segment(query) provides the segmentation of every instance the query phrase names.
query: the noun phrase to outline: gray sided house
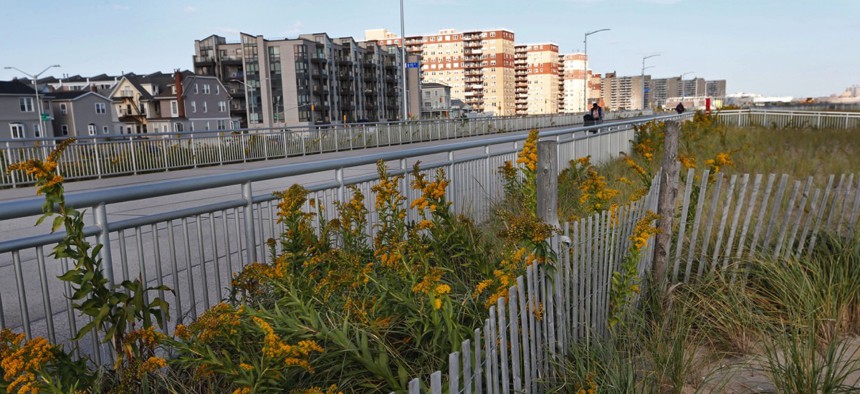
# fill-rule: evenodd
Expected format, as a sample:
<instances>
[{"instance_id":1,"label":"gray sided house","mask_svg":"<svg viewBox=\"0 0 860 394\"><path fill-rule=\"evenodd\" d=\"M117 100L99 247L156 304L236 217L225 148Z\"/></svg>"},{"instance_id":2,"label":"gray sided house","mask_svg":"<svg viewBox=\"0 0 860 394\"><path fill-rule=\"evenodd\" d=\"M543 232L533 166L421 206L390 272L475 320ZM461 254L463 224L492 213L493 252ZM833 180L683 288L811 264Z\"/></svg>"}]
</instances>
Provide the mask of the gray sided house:
<instances>
[{"instance_id":1,"label":"gray sided house","mask_svg":"<svg viewBox=\"0 0 860 394\"><path fill-rule=\"evenodd\" d=\"M118 116L121 133L128 134L200 131L205 130L224 130L230 128L230 97L224 85L215 77L199 76L187 71L182 72L178 71L172 74L158 73L141 76L133 74L124 75L111 92L110 96Z\"/></svg>"},{"instance_id":2,"label":"gray sided house","mask_svg":"<svg viewBox=\"0 0 860 394\"><path fill-rule=\"evenodd\" d=\"M52 97L51 104L54 114L53 125L56 137L81 137L113 134L118 131L118 125L116 113L110 99L93 91L63 91L51 93Z\"/></svg>"},{"instance_id":3,"label":"gray sided house","mask_svg":"<svg viewBox=\"0 0 860 394\"><path fill-rule=\"evenodd\" d=\"M0 140L34 138L52 136L53 132L50 121L45 121L45 134L40 129L39 108L36 98L36 91L30 86L18 80L0 81ZM39 98L42 103L42 111L51 115L50 97L40 93Z\"/></svg>"}]
</instances>

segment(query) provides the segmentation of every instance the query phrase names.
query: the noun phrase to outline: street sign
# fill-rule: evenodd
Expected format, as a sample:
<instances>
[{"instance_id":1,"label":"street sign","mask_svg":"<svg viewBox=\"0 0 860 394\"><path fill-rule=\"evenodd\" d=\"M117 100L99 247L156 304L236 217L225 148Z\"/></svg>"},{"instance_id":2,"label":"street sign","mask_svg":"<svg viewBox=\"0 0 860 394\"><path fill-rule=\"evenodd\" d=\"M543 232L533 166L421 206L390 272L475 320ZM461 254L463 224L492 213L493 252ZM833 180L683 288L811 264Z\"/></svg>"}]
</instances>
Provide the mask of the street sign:
<instances>
[{"instance_id":1,"label":"street sign","mask_svg":"<svg viewBox=\"0 0 860 394\"><path fill-rule=\"evenodd\" d=\"M419 68L419 63L417 62L407 62L406 64L406 68Z\"/></svg>"},{"instance_id":2,"label":"street sign","mask_svg":"<svg viewBox=\"0 0 860 394\"><path fill-rule=\"evenodd\" d=\"M51 117L49 113L42 113L41 116L41 120L44 121L50 121L51 119Z\"/></svg>"}]
</instances>

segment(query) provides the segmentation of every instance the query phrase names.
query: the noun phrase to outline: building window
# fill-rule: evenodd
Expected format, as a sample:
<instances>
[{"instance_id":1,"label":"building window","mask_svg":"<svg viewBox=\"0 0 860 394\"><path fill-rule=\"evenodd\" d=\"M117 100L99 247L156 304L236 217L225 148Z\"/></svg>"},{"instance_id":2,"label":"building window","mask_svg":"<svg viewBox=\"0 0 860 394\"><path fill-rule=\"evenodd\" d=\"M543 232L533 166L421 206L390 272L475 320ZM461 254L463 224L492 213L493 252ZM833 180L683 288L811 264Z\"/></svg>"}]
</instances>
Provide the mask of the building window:
<instances>
[{"instance_id":1,"label":"building window","mask_svg":"<svg viewBox=\"0 0 860 394\"><path fill-rule=\"evenodd\" d=\"M227 105L226 101L219 101L219 112L226 112L227 110Z\"/></svg>"},{"instance_id":2,"label":"building window","mask_svg":"<svg viewBox=\"0 0 860 394\"><path fill-rule=\"evenodd\" d=\"M171 115L171 116L175 117L179 116L178 105L177 101L173 100L174 101L170 101Z\"/></svg>"},{"instance_id":3,"label":"building window","mask_svg":"<svg viewBox=\"0 0 860 394\"><path fill-rule=\"evenodd\" d=\"M226 121L222 119L217 121L217 126L218 130L225 130L226 128Z\"/></svg>"},{"instance_id":4,"label":"building window","mask_svg":"<svg viewBox=\"0 0 860 394\"><path fill-rule=\"evenodd\" d=\"M210 85L206 84L203 85L203 90L204 94L210 94Z\"/></svg>"},{"instance_id":5,"label":"building window","mask_svg":"<svg viewBox=\"0 0 860 394\"><path fill-rule=\"evenodd\" d=\"M216 94L220 94L220 85L215 85L215 92Z\"/></svg>"},{"instance_id":6,"label":"building window","mask_svg":"<svg viewBox=\"0 0 860 394\"><path fill-rule=\"evenodd\" d=\"M109 132L109 127L107 126L103 126L102 133L104 134L108 134Z\"/></svg>"},{"instance_id":7,"label":"building window","mask_svg":"<svg viewBox=\"0 0 860 394\"><path fill-rule=\"evenodd\" d=\"M175 122L174 125L174 132L182 132L183 130L183 124L179 122Z\"/></svg>"},{"instance_id":8,"label":"building window","mask_svg":"<svg viewBox=\"0 0 860 394\"><path fill-rule=\"evenodd\" d=\"M195 113L197 112L196 101L191 101L191 109L193 113Z\"/></svg>"},{"instance_id":9,"label":"building window","mask_svg":"<svg viewBox=\"0 0 860 394\"><path fill-rule=\"evenodd\" d=\"M91 123L89 124L88 125L88 133L91 137L92 136L96 135L96 131L97 129L95 124Z\"/></svg>"},{"instance_id":10,"label":"building window","mask_svg":"<svg viewBox=\"0 0 860 394\"><path fill-rule=\"evenodd\" d=\"M23 97L19 99L20 108L22 112L34 112L33 98L27 97Z\"/></svg>"},{"instance_id":11,"label":"building window","mask_svg":"<svg viewBox=\"0 0 860 394\"><path fill-rule=\"evenodd\" d=\"M199 88L198 84L195 83L194 88L194 93L197 94L199 93Z\"/></svg>"},{"instance_id":12,"label":"building window","mask_svg":"<svg viewBox=\"0 0 860 394\"><path fill-rule=\"evenodd\" d=\"M11 138L16 139L26 138L25 137L25 132L24 125L20 123L12 123L10 124L11 134Z\"/></svg>"},{"instance_id":13,"label":"building window","mask_svg":"<svg viewBox=\"0 0 860 394\"><path fill-rule=\"evenodd\" d=\"M67 114L67 105L65 103L61 103L60 106L60 111L63 115Z\"/></svg>"},{"instance_id":14,"label":"building window","mask_svg":"<svg viewBox=\"0 0 860 394\"><path fill-rule=\"evenodd\" d=\"M67 124L63 124L62 126L61 124L61 134L65 136L68 135L68 126Z\"/></svg>"},{"instance_id":15,"label":"building window","mask_svg":"<svg viewBox=\"0 0 860 394\"><path fill-rule=\"evenodd\" d=\"M35 139L36 138L40 138L42 135L41 136L40 126L37 122L36 124L33 124L33 130Z\"/></svg>"},{"instance_id":16,"label":"building window","mask_svg":"<svg viewBox=\"0 0 860 394\"><path fill-rule=\"evenodd\" d=\"M105 103L95 103L95 110L96 114L105 114L106 112L106 107Z\"/></svg>"},{"instance_id":17,"label":"building window","mask_svg":"<svg viewBox=\"0 0 860 394\"><path fill-rule=\"evenodd\" d=\"M206 113L208 112L208 105L207 105L208 103L204 101L203 104L203 112ZM207 86L209 85L204 85Z\"/></svg>"}]
</instances>

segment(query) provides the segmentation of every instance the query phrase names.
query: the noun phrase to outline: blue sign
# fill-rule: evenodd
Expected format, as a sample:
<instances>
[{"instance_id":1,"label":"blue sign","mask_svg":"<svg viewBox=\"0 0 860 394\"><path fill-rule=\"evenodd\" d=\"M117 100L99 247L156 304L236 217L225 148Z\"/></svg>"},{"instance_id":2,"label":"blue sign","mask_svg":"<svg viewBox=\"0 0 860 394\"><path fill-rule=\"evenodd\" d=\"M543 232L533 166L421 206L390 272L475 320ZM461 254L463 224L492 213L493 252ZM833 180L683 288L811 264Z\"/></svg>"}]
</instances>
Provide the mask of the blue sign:
<instances>
[{"instance_id":1,"label":"blue sign","mask_svg":"<svg viewBox=\"0 0 860 394\"><path fill-rule=\"evenodd\" d=\"M417 62L408 62L407 61L406 66L407 69L412 68L419 68L419 63Z\"/></svg>"},{"instance_id":2,"label":"blue sign","mask_svg":"<svg viewBox=\"0 0 860 394\"><path fill-rule=\"evenodd\" d=\"M646 87L645 89L644 87L644 92L647 93L651 90L650 89Z\"/></svg>"}]
</instances>

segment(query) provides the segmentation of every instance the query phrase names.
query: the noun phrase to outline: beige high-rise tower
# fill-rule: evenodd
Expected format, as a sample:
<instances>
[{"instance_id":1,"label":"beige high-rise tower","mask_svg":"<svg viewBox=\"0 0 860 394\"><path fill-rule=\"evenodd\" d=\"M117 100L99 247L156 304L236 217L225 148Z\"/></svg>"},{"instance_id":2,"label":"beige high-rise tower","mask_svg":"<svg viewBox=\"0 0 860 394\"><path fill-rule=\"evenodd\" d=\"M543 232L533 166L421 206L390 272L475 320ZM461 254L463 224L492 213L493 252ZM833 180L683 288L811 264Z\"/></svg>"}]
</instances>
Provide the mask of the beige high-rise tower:
<instances>
[{"instance_id":1,"label":"beige high-rise tower","mask_svg":"<svg viewBox=\"0 0 860 394\"><path fill-rule=\"evenodd\" d=\"M421 67L422 81L444 84L451 87L451 98L462 100L478 112L491 112L496 115L512 115L516 113L514 86L514 33L506 29L462 32L452 29L443 29L436 34L406 37L405 41L407 52L421 55ZM366 39L375 40L382 45L400 45L401 40L386 30L375 29L366 31Z\"/></svg>"},{"instance_id":2,"label":"beige high-rise tower","mask_svg":"<svg viewBox=\"0 0 860 394\"><path fill-rule=\"evenodd\" d=\"M532 115L557 113L559 98L559 77L558 46L552 43L527 44L527 68L528 72L527 81L528 88L527 103L527 114Z\"/></svg>"}]
</instances>

